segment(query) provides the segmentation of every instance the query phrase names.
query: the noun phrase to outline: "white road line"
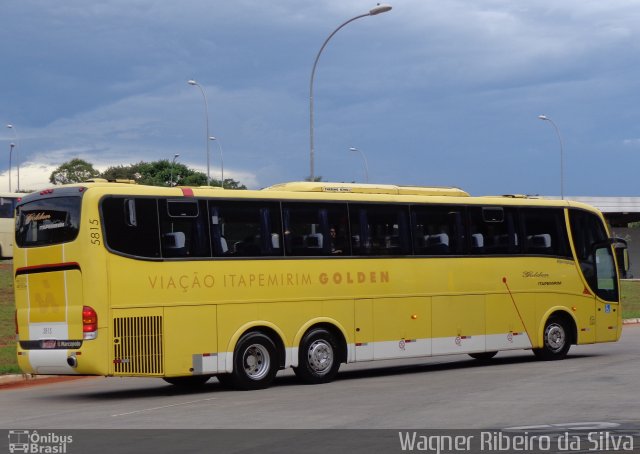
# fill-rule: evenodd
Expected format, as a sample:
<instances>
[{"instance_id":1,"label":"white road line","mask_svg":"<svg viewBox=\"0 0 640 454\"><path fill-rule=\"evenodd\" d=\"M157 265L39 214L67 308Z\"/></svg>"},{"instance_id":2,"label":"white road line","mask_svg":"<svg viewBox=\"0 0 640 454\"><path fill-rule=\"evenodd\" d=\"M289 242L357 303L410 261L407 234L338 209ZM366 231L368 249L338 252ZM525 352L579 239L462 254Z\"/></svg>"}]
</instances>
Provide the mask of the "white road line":
<instances>
[{"instance_id":1,"label":"white road line","mask_svg":"<svg viewBox=\"0 0 640 454\"><path fill-rule=\"evenodd\" d=\"M185 405L208 401L212 400L216 400L218 398L207 398L209 399L204 399L192 401L163 406L156 407L145 409L124 413L111 415L113 417L117 417L140 413L152 411L168 408Z\"/></svg>"}]
</instances>

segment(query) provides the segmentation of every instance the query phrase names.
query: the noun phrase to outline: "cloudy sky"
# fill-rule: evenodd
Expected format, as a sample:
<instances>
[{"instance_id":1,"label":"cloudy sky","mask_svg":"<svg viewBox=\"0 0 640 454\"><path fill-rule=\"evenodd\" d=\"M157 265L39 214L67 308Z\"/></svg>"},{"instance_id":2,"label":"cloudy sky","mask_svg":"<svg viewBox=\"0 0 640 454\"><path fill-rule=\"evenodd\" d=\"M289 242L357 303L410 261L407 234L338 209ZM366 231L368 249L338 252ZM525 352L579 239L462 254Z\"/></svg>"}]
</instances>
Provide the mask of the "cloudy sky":
<instances>
[{"instance_id":1,"label":"cloudy sky","mask_svg":"<svg viewBox=\"0 0 640 454\"><path fill-rule=\"evenodd\" d=\"M398 0L389 13L357 19L334 35L320 58L315 79L315 173L327 181L365 181L362 157L348 148L357 147L367 157L370 182L410 185L448 185L462 187L474 195L514 193L559 195L561 143L564 151L564 192L570 195L640 196L640 107L637 102L640 85L640 0L538 0L525 2L509 0ZM309 176L309 82L313 61L325 38L341 23L372 8L376 3L360 0L269 0L183 0L177 3L164 0L3 0L0 33L0 156L0 190L7 190L10 142L16 142L12 180L16 186L16 158L20 160L21 189L34 189L47 185L50 172L62 163L78 156L100 167L171 158L204 171L206 167L205 113L203 95L186 81L195 78L205 90L208 102L210 135L217 137L224 151L225 174L255 188ZM220 177L220 152L214 141L211 145L211 175ZM562 143L550 123L537 119L543 113L557 124Z\"/></svg>"}]
</instances>

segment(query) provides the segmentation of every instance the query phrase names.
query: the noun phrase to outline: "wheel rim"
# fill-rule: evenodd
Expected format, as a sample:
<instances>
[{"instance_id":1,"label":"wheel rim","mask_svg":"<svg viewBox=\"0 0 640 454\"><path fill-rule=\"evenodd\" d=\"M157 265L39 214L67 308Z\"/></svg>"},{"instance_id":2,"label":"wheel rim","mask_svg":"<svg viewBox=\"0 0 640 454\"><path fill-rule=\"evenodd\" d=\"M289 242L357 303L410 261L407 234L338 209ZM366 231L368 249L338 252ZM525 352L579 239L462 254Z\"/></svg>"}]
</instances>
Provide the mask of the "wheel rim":
<instances>
[{"instance_id":1,"label":"wheel rim","mask_svg":"<svg viewBox=\"0 0 640 454\"><path fill-rule=\"evenodd\" d=\"M270 366L270 354L266 347L260 344L253 344L245 349L243 356L243 366L247 377L253 380L260 380L269 374Z\"/></svg>"},{"instance_id":2,"label":"wheel rim","mask_svg":"<svg viewBox=\"0 0 640 454\"><path fill-rule=\"evenodd\" d=\"M322 339L314 341L309 347L307 353L308 363L312 371L318 375L324 375L331 369L334 359L333 349L330 343Z\"/></svg>"},{"instance_id":3,"label":"wheel rim","mask_svg":"<svg viewBox=\"0 0 640 454\"><path fill-rule=\"evenodd\" d=\"M566 341L566 335L563 327L559 324L553 323L548 326L546 330L545 341L546 345L552 352L556 353L560 351L564 348Z\"/></svg>"}]
</instances>

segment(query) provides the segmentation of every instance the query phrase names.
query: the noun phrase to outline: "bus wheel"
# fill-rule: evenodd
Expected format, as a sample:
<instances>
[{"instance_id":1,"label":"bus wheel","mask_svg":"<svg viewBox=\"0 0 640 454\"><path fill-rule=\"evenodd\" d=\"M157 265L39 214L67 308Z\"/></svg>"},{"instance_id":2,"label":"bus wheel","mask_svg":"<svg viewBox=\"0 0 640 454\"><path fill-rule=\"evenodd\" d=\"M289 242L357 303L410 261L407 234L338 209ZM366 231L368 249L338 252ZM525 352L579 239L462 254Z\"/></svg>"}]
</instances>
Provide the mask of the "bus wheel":
<instances>
[{"instance_id":1,"label":"bus wheel","mask_svg":"<svg viewBox=\"0 0 640 454\"><path fill-rule=\"evenodd\" d=\"M493 351L491 352L487 352L473 353L469 354L469 356L477 360L482 361L487 361L493 358L497 353L497 351Z\"/></svg>"},{"instance_id":2,"label":"bus wheel","mask_svg":"<svg viewBox=\"0 0 640 454\"><path fill-rule=\"evenodd\" d=\"M234 370L229 378L228 383L239 389L250 390L266 388L271 384L279 368L279 365L276 348L272 340L268 336L254 331L243 336L239 341L234 352ZM223 377L222 383L226 384L227 379Z\"/></svg>"},{"instance_id":3,"label":"bus wheel","mask_svg":"<svg viewBox=\"0 0 640 454\"><path fill-rule=\"evenodd\" d=\"M559 360L565 358L571 345L570 333L567 324L562 318L553 316L548 319L545 326L543 340L543 347L532 350L537 358L543 360Z\"/></svg>"},{"instance_id":4,"label":"bus wheel","mask_svg":"<svg viewBox=\"0 0 640 454\"><path fill-rule=\"evenodd\" d=\"M162 379L172 385L182 388L196 388L204 385L211 377L210 375L193 375L195 376L173 377L166 377Z\"/></svg>"},{"instance_id":5,"label":"bus wheel","mask_svg":"<svg viewBox=\"0 0 640 454\"><path fill-rule=\"evenodd\" d=\"M304 336L299 349L299 365L294 370L295 374L303 381L310 384L315 384L326 383L332 380L336 376L340 366L339 355L339 347L334 335L325 329L319 328L312 330Z\"/></svg>"}]
</instances>

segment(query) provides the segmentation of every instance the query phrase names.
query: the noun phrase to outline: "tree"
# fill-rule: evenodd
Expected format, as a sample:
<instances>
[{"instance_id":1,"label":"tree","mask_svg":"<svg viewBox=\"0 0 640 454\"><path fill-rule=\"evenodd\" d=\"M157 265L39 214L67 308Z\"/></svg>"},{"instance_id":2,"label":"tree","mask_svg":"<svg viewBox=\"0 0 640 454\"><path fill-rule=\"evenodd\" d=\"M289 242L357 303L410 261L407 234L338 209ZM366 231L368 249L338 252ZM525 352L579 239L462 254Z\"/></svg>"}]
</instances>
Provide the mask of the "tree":
<instances>
[{"instance_id":1,"label":"tree","mask_svg":"<svg viewBox=\"0 0 640 454\"><path fill-rule=\"evenodd\" d=\"M76 158L64 163L51 173L49 180L54 185L74 183L79 183L98 176L99 172L95 169L92 164L79 158Z\"/></svg>"},{"instance_id":2,"label":"tree","mask_svg":"<svg viewBox=\"0 0 640 454\"><path fill-rule=\"evenodd\" d=\"M184 186L202 186L206 185L207 178L203 172L196 171L180 163L173 163L168 160L158 160L160 161L146 162L142 161L137 163L126 166L114 166L107 169L100 176L108 180L121 179L128 179L133 180L140 184L159 186L181 185ZM246 189L246 186L232 179L225 179L224 187L227 189ZM211 186L220 186L220 180L212 179Z\"/></svg>"}]
</instances>

